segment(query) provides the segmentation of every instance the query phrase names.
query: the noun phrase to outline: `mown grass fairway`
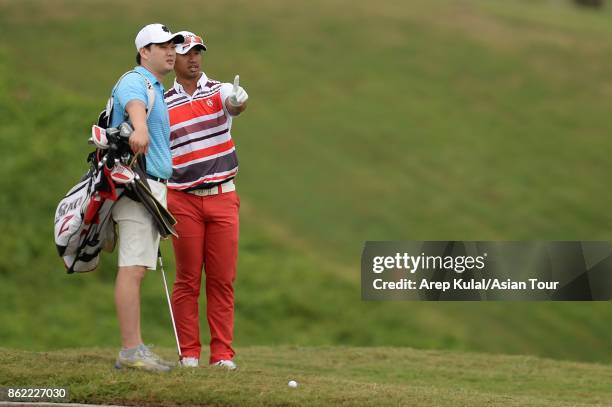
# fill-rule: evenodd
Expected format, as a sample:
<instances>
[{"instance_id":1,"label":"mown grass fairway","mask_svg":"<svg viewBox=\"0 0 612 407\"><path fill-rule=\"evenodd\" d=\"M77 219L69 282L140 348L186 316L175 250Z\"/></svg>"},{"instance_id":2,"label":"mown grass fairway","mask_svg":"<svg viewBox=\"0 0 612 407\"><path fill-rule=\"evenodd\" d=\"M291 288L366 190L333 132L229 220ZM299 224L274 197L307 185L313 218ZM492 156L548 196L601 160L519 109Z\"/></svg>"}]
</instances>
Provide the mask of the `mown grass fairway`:
<instances>
[{"instance_id":1,"label":"mown grass fairway","mask_svg":"<svg viewBox=\"0 0 612 407\"><path fill-rule=\"evenodd\" d=\"M389 403L448 405L499 404L529 405L610 403L610 366L569 362L612 363L612 309L608 303L370 303L360 301L360 255L365 240L510 240L515 239L612 240L612 159L612 6L597 12L581 10L562 0L444 0L352 2L342 0L229 2L164 2L0 0L0 214L0 335L2 384L52 384L51 373L68 383L78 401L169 400L168 393L189 405L189 396L213 404L375 404L378 396ZM235 377L207 371L172 373L156 387L156 379L146 375L124 375L107 370L120 340L112 297L117 254L103 256L101 269L88 275L66 276L52 241L52 220L57 201L85 171L88 134L116 79L135 62L134 36L144 24L163 21L174 31L185 29L202 34L208 47L202 66L210 77L230 82L237 73L250 96L249 107L232 128L241 168L237 181L241 202L241 235L236 298L236 344L242 369ZM159 274L150 273L141 291L144 341L171 350L174 341ZM174 268L170 243L162 246L171 282ZM291 393L285 383L293 376L304 385ZM529 355L560 360L499 356L495 354ZM181 383L194 383L194 393L181 390ZM48 356L11 349L48 352ZM432 352L387 347L428 349Z\"/></svg>"},{"instance_id":2,"label":"mown grass fairway","mask_svg":"<svg viewBox=\"0 0 612 407\"><path fill-rule=\"evenodd\" d=\"M425 405L448 406L496 405L515 406L570 406L609 405L612 398L612 366L556 361L534 357L494 355L443 351L425 351L406 348L314 347L305 348L281 346L277 347L249 347L240 349L239 370L235 372L220 371L209 367L188 370L178 369L166 374L114 370L112 366L115 355L115 349L86 349L38 353L0 349L0 385L23 386L56 386L69 388L71 402L149 406L197 405L274 406L384 406L388 405L419 406ZM288 380L295 380L300 384L294 389L287 386ZM165 349L161 352L171 359L172 351Z\"/></svg>"}]
</instances>

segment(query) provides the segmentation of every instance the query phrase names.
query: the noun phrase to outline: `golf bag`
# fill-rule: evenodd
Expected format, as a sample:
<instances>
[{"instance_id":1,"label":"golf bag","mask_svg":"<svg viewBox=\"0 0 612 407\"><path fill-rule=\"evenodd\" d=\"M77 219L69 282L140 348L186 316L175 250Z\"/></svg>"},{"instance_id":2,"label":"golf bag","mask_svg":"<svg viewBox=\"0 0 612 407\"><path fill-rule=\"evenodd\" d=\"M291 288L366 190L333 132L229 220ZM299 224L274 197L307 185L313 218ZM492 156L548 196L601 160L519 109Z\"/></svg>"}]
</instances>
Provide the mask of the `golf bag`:
<instances>
[{"instance_id":1,"label":"golf bag","mask_svg":"<svg viewBox=\"0 0 612 407\"><path fill-rule=\"evenodd\" d=\"M63 259L67 273L94 271L98 265L100 251L104 249L110 252L114 249L116 239L114 225L111 218L111 208L120 195L108 180L104 170L97 171L91 168L76 186L72 188L60 202L55 213L55 225L54 230L56 246L59 254ZM108 192L103 191L110 188Z\"/></svg>"}]
</instances>

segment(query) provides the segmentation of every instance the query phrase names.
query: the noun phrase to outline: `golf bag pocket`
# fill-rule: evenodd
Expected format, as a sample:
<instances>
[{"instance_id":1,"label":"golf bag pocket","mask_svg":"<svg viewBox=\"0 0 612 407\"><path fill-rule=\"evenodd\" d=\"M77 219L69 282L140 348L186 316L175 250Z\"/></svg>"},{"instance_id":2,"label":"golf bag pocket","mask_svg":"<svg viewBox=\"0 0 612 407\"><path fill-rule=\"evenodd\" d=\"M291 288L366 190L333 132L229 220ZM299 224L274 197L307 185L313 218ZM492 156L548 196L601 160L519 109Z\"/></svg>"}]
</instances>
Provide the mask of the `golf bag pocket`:
<instances>
[{"instance_id":1,"label":"golf bag pocket","mask_svg":"<svg viewBox=\"0 0 612 407\"><path fill-rule=\"evenodd\" d=\"M100 183L93 174L88 173L79 183L72 188L59 203L55 214L54 237L59 256L62 257L68 273L92 271L96 269L99 261L99 254L102 249L112 252L115 242L115 234L114 225L110 216L112 206L114 201L107 199L101 199L96 189ZM95 209L95 222L86 222L85 215L89 213L91 209Z\"/></svg>"},{"instance_id":2,"label":"golf bag pocket","mask_svg":"<svg viewBox=\"0 0 612 407\"><path fill-rule=\"evenodd\" d=\"M55 213L55 221L54 232L56 247L60 256L67 254L74 253L77 251L80 232L83 230L83 215L88 205L90 189L93 179L89 177L80 182L72 188L60 202Z\"/></svg>"}]
</instances>

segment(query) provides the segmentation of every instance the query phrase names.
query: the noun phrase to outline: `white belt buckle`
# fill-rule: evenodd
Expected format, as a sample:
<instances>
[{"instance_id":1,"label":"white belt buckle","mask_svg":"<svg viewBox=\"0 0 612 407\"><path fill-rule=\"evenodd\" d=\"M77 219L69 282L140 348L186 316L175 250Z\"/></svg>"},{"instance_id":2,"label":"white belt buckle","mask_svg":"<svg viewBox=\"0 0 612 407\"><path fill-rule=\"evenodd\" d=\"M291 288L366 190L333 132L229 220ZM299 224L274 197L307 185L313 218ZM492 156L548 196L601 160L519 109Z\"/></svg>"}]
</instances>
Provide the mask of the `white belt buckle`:
<instances>
[{"instance_id":1,"label":"white belt buckle","mask_svg":"<svg viewBox=\"0 0 612 407\"><path fill-rule=\"evenodd\" d=\"M217 187L212 187L214 188L206 189L201 189L190 191L188 192L190 193L199 196L205 196L214 195L218 193L217 191Z\"/></svg>"},{"instance_id":2,"label":"white belt buckle","mask_svg":"<svg viewBox=\"0 0 612 407\"><path fill-rule=\"evenodd\" d=\"M215 195L219 194L219 185L208 189L199 189L191 191L187 191L190 193L199 196L208 196ZM235 185L232 179L227 182L220 185L221 189L221 193L230 192L235 190Z\"/></svg>"}]
</instances>

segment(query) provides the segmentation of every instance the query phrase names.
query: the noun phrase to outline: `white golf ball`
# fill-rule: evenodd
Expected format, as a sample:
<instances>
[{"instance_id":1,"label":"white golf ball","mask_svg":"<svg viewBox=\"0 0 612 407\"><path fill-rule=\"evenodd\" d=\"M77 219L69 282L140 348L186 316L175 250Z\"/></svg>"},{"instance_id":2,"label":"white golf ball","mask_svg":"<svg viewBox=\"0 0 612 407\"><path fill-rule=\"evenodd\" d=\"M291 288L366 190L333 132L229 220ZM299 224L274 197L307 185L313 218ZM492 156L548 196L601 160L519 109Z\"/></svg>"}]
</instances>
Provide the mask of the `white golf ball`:
<instances>
[{"instance_id":1,"label":"white golf ball","mask_svg":"<svg viewBox=\"0 0 612 407\"><path fill-rule=\"evenodd\" d=\"M296 388L298 387L298 383L296 381L292 380L288 382L288 386L291 388Z\"/></svg>"}]
</instances>

